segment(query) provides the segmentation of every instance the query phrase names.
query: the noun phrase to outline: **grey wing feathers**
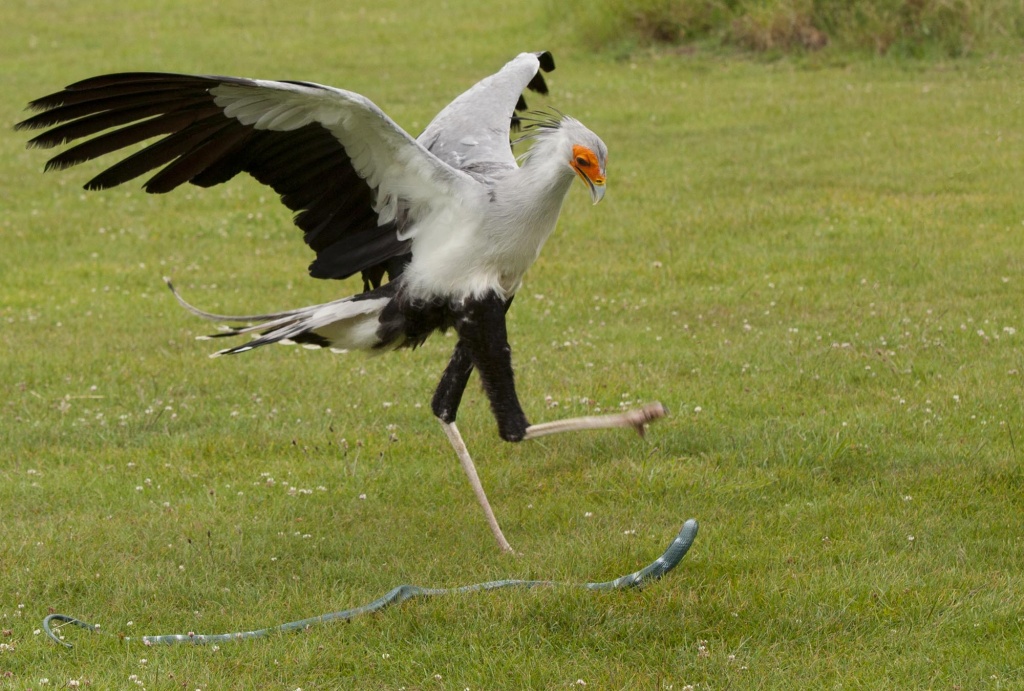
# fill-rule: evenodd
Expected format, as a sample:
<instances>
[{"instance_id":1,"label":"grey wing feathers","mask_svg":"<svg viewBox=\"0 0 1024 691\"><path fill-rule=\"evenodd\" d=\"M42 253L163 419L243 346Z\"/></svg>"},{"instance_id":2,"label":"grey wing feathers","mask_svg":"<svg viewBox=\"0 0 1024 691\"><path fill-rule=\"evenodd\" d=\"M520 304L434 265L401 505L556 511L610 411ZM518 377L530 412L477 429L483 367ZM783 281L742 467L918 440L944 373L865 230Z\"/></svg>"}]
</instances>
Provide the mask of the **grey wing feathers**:
<instances>
[{"instance_id":1,"label":"grey wing feathers","mask_svg":"<svg viewBox=\"0 0 1024 691\"><path fill-rule=\"evenodd\" d=\"M547 94L547 86L542 73L554 70L554 59L547 51L535 53L522 53L504 66L499 72L484 79L462 94L437 115L420 136L419 141L441 160L458 169L470 171L512 167L516 165L509 141L510 129L518 127L519 119L515 112L527 109L523 93L527 89L543 94Z\"/></svg>"}]
</instances>

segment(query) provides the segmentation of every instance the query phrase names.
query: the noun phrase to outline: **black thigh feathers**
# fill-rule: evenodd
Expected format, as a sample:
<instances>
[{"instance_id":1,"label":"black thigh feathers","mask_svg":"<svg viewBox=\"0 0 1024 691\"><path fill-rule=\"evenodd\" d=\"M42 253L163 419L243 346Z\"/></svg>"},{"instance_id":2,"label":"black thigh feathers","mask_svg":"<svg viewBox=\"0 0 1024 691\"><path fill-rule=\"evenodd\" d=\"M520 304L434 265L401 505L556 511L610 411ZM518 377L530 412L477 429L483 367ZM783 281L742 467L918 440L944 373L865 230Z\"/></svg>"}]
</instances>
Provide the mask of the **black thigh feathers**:
<instances>
[{"instance_id":1,"label":"black thigh feathers","mask_svg":"<svg viewBox=\"0 0 1024 691\"><path fill-rule=\"evenodd\" d=\"M482 298L465 300L456 314L455 328L459 336L459 340L432 401L433 410L438 417L447 422L454 421L458 406L469 376L474 368L478 371L486 394L497 422L501 438L507 441L522 441L529 424L516 394L511 357L511 347L508 343L505 316L511 302L492 292Z\"/></svg>"},{"instance_id":2,"label":"black thigh feathers","mask_svg":"<svg viewBox=\"0 0 1024 691\"><path fill-rule=\"evenodd\" d=\"M499 427L499 434L505 441L521 441L529 425L516 393L505 319L511 300L494 293L457 301L447 299L425 300L408 299L399 287L393 298L380 315L378 333L380 347L417 347L434 331L456 330L459 340L432 399L432 410L437 417L448 423L454 422L460 402L472 370L477 369ZM376 296L396 283L390 283L365 295Z\"/></svg>"}]
</instances>

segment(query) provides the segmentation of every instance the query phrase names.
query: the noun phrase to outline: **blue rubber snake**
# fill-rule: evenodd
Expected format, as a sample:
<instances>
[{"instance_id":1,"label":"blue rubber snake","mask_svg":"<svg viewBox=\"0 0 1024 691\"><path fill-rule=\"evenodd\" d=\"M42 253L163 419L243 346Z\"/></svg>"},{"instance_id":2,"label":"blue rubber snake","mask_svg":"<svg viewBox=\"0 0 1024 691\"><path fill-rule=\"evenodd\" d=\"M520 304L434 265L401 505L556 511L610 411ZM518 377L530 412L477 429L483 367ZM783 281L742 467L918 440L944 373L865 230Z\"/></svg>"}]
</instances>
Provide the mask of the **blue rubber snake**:
<instances>
[{"instance_id":1,"label":"blue rubber snake","mask_svg":"<svg viewBox=\"0 0 1024 691\"><path fill-rule=\"evenodd\" d=\"M122 638L126 641L140 640L145 645L174 644L178 643L209 644L258 638L277 632L303 631L315 625L335 621L345 621L401 603L413 598L470 593L516 587L563 586L584 588L588 590L615 590L640 587L651 581L659 579L677 566L691 546L698 532L698 522L690 518L684 524L676 537L663 554L645 568L610 581L579 584L574 584L537 580L501 580L450 588L428 588L402 584L366 605L257 630L209 635L191 633L187 634L152 635ZM55 628L71 625L99 633L99 627L64 614L51 614L44 619L42 626L47 636L60 645L71 648L72 644L63 640L54 629L53 622L62 622Z\"/></svg>"}]
</instances>

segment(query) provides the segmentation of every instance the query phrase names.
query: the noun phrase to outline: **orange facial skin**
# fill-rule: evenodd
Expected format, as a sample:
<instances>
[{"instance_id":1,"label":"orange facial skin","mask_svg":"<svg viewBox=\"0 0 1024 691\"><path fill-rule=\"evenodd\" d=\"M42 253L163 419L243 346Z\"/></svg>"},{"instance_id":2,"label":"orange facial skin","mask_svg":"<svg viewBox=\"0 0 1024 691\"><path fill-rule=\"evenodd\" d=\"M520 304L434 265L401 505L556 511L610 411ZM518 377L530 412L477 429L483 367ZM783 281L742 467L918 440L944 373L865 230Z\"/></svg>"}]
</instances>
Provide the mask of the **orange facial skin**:
<instances>
[{"instance_id":1,"label":"orange facial skin","mask_svg":"<svg viewBox=\"0 0 1024 691\"><path fill-rule=\"evenodd\" d=\"M576 144L573 148L573 157L569 164L578 175L589 187L594 204L598 203L603 197L606 178L602 171L597 155L588 147Z\"/></svg>"},{"instance_id":2,"label":"orange facial skin","mask_svg":"<svg viewBox=\"0 0 1024 691\"><path fill-rule=\"evenodd\" d=\"M605 177L601 172L597 156L592 150L587 147L578 144L573 146L573 159L571 165L577 173L596 185L601 185L605 184Z\"/></svg>"}]
</instances>

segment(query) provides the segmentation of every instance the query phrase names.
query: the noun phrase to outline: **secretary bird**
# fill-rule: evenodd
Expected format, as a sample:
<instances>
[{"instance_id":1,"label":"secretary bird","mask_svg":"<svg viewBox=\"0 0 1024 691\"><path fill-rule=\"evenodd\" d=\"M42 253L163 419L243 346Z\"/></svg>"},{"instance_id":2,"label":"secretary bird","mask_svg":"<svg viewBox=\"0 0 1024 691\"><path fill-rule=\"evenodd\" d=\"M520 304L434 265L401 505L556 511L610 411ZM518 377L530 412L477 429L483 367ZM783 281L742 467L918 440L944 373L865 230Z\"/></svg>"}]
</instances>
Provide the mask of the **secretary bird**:
<instances>
[{"instance_id":1,"label":"secretary bird","mask_svg":"<svg viewBox=\"0 0 1024 691\"><path fill-rule=\"evenodd\" d=\"M409 135L371 101L356 93L312 83L158 73L120 73L86 79L30 103L37 114L16 125L16 129L47 129L29 142L32 147L50 148L92 136L47 161L46 170L66 168L159 136L156 141L121 160L85 184L86 190L108 189L160 168L143 186L148 193L166 193L186 182L206 188L245 172L280 195L316 256L308 271L316 279L343 279L360 272L364 292L327 303L275 313L231 316L204 312L175 297L191 312L211 320L249 324L215 336L252 334L254 339L214 354L236 354L282 340L338 349L378 352L420 345L434 331L456 330L457 344L432 399L432 409L457 454L502 551L511 551L491 508L454 419L472 370L477 370L503 440L515 442L568 430L643 426L666 414L660 403L625 413L530 425L516 395L505 317L525 273L552 232L573 179L581 179L596 205L605 193L607 149L602 140L578 121L555 111L525 111L524 89L547 94L543 73L555 69L550 52L523 53L449 103L416 139ZM511 145L524 140L533 145L516 161ZM522 136L511 142L511 131L522 128Z\"/></svg>"}]
</instances>

